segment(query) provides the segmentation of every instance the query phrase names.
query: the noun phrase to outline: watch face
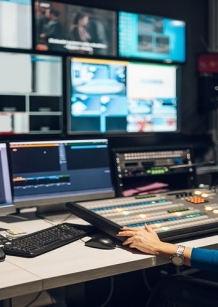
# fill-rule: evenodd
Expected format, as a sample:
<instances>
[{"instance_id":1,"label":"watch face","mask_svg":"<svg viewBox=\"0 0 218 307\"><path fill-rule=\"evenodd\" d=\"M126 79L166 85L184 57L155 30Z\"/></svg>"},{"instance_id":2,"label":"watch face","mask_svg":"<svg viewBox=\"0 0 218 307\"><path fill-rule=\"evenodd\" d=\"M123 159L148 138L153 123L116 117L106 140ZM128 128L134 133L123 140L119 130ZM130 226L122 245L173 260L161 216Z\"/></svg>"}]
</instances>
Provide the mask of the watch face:
<instances>
[{"instance_id":1,"label":"watch face","mask_svg":"<svg viewBox=\"0 0 218 307\"><path fill-rule=\"evenodd\" d=\"M176 254L178 255L173 255L173 257L171 259L173 264L178 265L176 266L180 266L183 265L184 261L184 259L183 255L180 255Z\"/></svg>"}]
</instances>

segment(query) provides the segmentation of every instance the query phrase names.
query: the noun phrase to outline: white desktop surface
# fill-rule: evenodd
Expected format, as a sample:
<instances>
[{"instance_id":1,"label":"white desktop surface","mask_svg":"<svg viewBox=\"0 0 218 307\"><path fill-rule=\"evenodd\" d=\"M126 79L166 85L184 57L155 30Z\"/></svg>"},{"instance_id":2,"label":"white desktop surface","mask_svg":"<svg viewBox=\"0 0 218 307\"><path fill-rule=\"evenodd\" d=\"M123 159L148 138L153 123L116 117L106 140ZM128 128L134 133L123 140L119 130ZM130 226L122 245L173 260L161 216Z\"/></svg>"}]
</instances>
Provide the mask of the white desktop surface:
<instances>
[{"instance_id":1,"label":"white desktop surface","mask_svg":"<svg viewBox=\"0 0 218 307\"><path fill-rule=\"evenodd\" d=\"M0 263L0 300L3 300L12 297L14 297L26 294L35 292L43 290L42 289L42 283L41 278L15 265L7 261L5 261Z\"/></svg>"},{"instance_id":2,"label":"white desktop surface","mask_svg":"<svg viewBox=\"0 0 218 307\"><path fill-rule=\"evenodd\" d=\"M143 254L136 251L129 251L121 248L117 248L112 250L105 250L86 247L83 242L79 240L37 257L33 258L26 258L11 256L6 256L6 260L0 264L1 268L1 275L0 290L8 289L0 299L20 295L25 293L29 293L87 281L129 272L156 266L170 262L169 260L158 257ZM33 221L23 221L11 224L4 223L0 222L0 227L11 228L21 227L30 232L39 230L52 225L42 220L35 220ZM194 247L202 247L213 246L213 248L218 248L218 235L206 238L189 241L187 240L183 242L184 245ZM68 222L84 224L87 223L75 217L65 221ZM11 290L15 287L15 293ZM87 236L84 240L88 240Z\"/></svg>"}]
</instances>

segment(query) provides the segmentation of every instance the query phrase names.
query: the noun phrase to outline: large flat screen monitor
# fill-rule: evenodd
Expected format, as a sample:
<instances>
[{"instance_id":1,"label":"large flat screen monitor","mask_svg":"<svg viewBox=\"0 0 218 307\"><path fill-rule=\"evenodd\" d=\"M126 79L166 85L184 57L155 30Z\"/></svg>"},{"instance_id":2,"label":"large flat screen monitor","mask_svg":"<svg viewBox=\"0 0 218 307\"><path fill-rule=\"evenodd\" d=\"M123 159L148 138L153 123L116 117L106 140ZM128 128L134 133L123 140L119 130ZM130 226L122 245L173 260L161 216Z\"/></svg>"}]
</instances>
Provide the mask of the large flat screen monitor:
<instances>
[{"instance_id":1,"label":"large flat screen monitor","mask_svg":"<svg viewBox=\"0 0 218 307\"><path fill-rule=\"evenodd\" d=\"M0 143L0 216L12 213L16 212L15 211L15 207L12 200L12 193L10 176L9 169L8 158L7 151L7 147L6 143Z\"/></svg>"},{"instance_id":2,"label":"large flat screen monitor","mask_svg":"<svg viewBox=\"0 0 218 307\"><path fill-rule=\"evenodd\" d=\"M70 58L68 68L69 93L68 98L69 109L68 114L68 132L71 134L86 133L90 134L99 133L115 134L120 133L174 132L179 129L178 103L179 94L178 91L179 80L178 75L178 66L166 64L155 64L131 62L126 61L80 58Z\"/></svg>"},{"instance_id":3,"label":"large flat screen monitor","mask_svg":"<svg viewBox=\"0 0 218 307\"><path fill-rule=\"evenodd\" d=\"M117 15L115 11L94 8L49 1L35 1L35 33L36 49L43 51L60 51L65 52L86 54L91 55L96 54L100 55L117 56Z\"/></svg>"},{"instance_id":4,"label":"large flat screen monitor","mask_svg":"<svg viewBox=\"0 0 218 307\"><path fill-rule=\"evenodd\" d=\"M24 0L20 1L14 0L0 0L0 47L10 48L14 48L31 49L32 47L32 0Z\"/></svg>"},{"instance_id":5,"label":"large flat screen monitor","mask_svg":"<svg viewBox=\"0 0 218 307\"><path fill-rule=\"evenodd\" d=\"M70 200L84 200L106 198L114 196L115 192L111 181L111 177L108 148L108 139L81 139L79 140L73 140L26 142L13 142L9 143L11 160L14 195L15 204L17 208L36 206L38 207L49 206L52 211L52 206L55 208L57 204L64 204Z\"/></svg>"},{"instance_id":6,"label":"large flat screen monitor","mask_svg":"<svg viewBox=\"0 0 218 307\"><path fill-rule=\"evenodd\" d=\"M62 57L28 54L1 52L0 56L0 134L31 134L60 133L62 129Z\"/></svg>"},{"instance_id":7,"label":"large flat screen monitor","mask_svg":"<svg viewBox=\"0 0 218 307\"><path fill-rule=\"evenodd\" d=\"M118 19L118 37L119 41L118 52L119 56L126 57L140 58L170 62L176 62L183 63L186 59L186 24L184 21L148 15L120 11Z\"/></svg>"}]
</instances>

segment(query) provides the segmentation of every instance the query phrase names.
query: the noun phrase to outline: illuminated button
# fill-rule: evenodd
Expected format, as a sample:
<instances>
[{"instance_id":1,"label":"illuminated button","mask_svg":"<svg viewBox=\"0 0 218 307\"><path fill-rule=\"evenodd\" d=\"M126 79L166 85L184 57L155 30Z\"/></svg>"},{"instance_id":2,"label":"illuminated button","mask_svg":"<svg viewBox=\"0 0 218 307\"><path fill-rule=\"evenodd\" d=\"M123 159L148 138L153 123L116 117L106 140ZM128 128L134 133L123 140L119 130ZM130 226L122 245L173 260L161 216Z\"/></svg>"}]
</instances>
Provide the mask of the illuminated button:
<instances>
[{"instance_id":1,"label":"illuminated button","mask_svg":"<svg viewBox=\"0 0 218 307\"><path fill-rule=\"evenodd\" d=\"M213 210L213 213L218 214L218 209L214 209L216 210Z\"/></svg>"},{"instance_id":2,"label":"illuminated button","mask_svg":"<svg viewBox=\"0 0 218 307\"><path fill-rule=\"evenodd\" d=\"M212 211L214 208L211 206L205 206L205 210L208 211Z\"/></svg>"},{"instance_id":3,"label":"illuminated button","mask_svg":"<svg viewBox=\"0 0 218 307\"><path fill-rule=\"evenodd\" d=\"M193 194L197 195L201 195L202 193L202 192L197 190L193 192L195 193Z\"/></svg>"},{"instance_id":4,"label":"illuminated button","mask_svg":"<svg viewBox=\"0 0 218 307\"><path fill-rule=\"evenodd\" d=\"M203 193L201 195L203 198L207 198L209 195L207 193Z\"/></svg>"}]
</instances>

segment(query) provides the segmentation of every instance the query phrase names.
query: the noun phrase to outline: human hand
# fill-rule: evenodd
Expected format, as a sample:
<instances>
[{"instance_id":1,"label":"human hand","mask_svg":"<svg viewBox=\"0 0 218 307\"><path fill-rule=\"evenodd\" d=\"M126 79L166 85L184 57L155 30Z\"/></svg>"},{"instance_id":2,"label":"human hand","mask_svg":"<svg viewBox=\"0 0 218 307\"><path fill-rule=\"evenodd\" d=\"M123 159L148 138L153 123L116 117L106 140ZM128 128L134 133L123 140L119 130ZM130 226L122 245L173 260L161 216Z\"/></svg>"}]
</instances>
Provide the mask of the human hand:
<instances>
[{"instance_id":1,"label":"human hand","mask_svg":"<svg viewBox=\"0 0 218 307\"><path fill-rule=\"evenodd\" d=\"M157 234L152 228L145 224L143 228L129 228L125 227L121 228L121 231L116 235L119 236L124 236L129 238L123 242L123 245L129 245L130 248L135 248L145 253L154 255L158 255L162 244L163 244L160 240Z\"/></svg>"}]
</instances>

